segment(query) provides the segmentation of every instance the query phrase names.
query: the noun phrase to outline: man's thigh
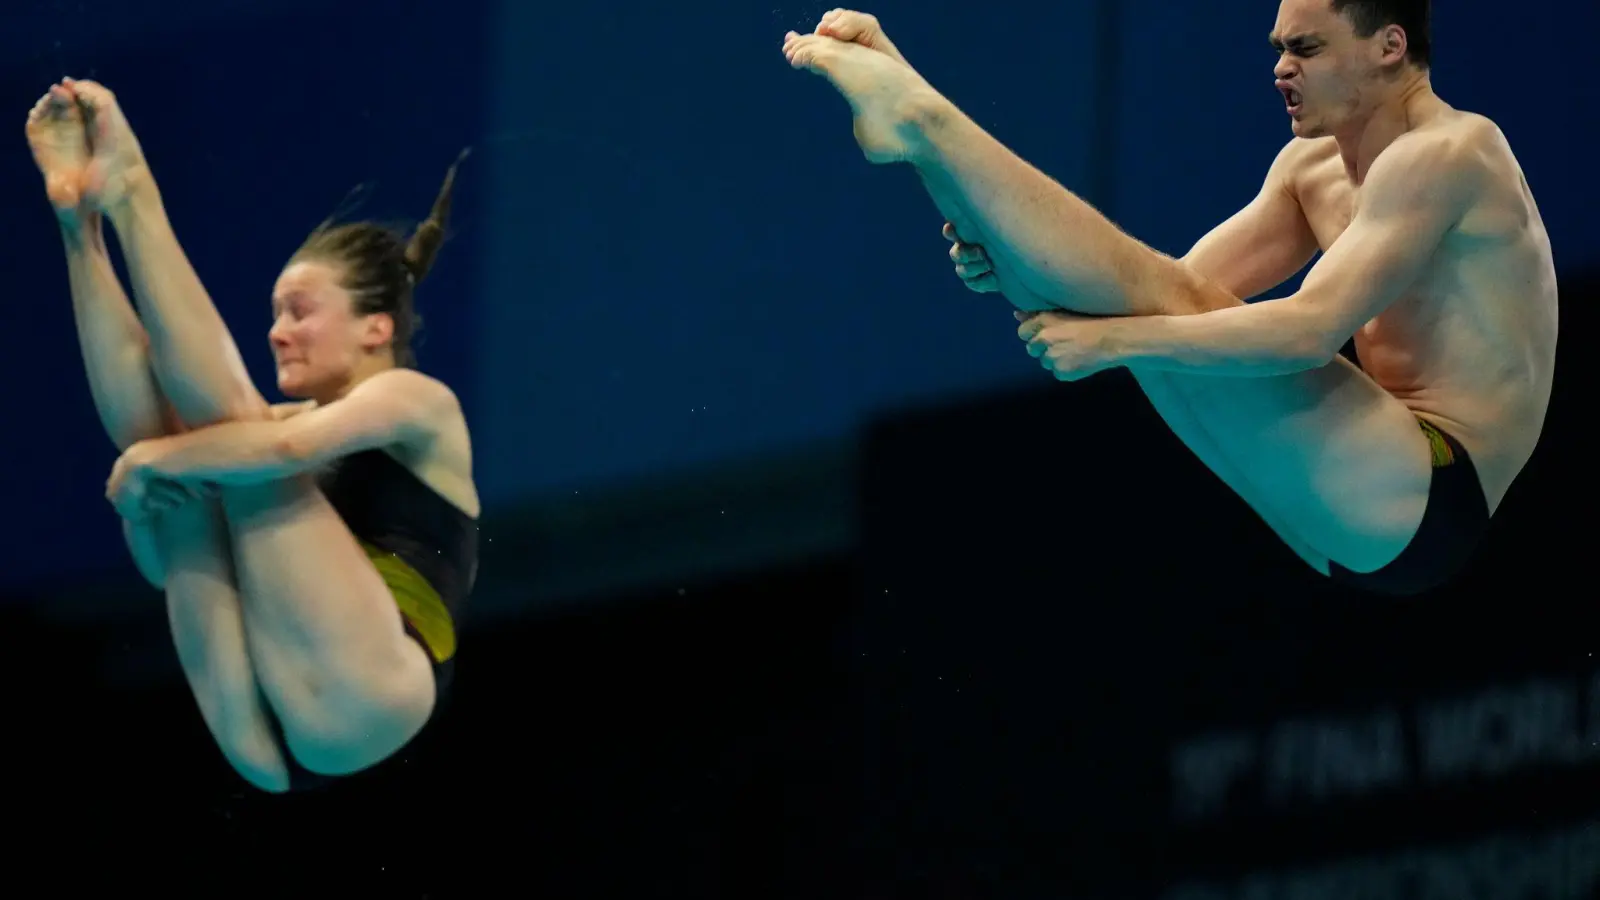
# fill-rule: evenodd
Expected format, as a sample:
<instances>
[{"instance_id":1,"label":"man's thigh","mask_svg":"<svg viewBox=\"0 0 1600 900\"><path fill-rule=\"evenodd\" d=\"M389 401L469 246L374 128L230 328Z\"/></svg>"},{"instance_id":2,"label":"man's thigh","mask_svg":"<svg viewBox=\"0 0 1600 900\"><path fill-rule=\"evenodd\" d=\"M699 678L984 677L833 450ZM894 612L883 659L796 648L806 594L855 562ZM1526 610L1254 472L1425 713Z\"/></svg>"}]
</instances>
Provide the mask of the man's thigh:
<instances>
[{"instance_id":1,"label":"man's thigh","mask_svg":"<svg viewBox=\"0 0 1600 900\"><path fill-rule=\"evenodd\" d=\"M1314 371L1264 378L1225 378L1164 373L1166 384L1187 401L1188 410L1212 442L1211 453L1244 476L1229 484L1254 507L1272 509L1282 525L1321 555L1355 572L1372 572L1393 560L1406 547L1423 519L1432 479L1429 445L1413 413L1342 356Z\"/></svg>"},{"instance_id":2,"label":"man's thigh","mask_svg":"<svg viewBox=\"0 0 1600 900\"><path fill-rule=\"evenodd\" d=\"M1255 488L1245 471L1239 468L1219 449L1217 442L1195 416L1185 395L1168 381L1168 373L1152 370L1133 369L1132 374L1157 413L1180 441L1215 475L1246 503L1289 549L1320 574L1330 575L1328 559L1312 547L1288 526L1286 517L1276 509L1277 499Z\"/></svg>"}]
</instances>

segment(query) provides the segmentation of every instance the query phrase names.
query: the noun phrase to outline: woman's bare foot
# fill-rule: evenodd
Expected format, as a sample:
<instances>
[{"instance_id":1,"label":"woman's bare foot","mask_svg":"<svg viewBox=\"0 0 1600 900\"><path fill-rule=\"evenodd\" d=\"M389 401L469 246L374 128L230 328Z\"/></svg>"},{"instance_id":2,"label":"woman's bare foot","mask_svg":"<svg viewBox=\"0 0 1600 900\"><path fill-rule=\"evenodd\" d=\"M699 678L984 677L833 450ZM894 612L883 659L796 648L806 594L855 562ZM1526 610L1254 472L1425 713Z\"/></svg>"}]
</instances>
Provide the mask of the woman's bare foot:
<instances>
[{"instance_id":1,"label":"woman's bare foot","mask_svg":"<svg viewBox=\"0 0 1600 900\"><path fill-rule=\"evenodd\" d=\"M52 86L30 112L25 131L35 161L44 179L48 198L59 214L77 214L85 204L85 184L91 155L83 112L72 92L63 83Z\"/></svg>"},{"instance_id":2,"label":"woman's bare foot","mask_svg":"<svg viewBox=\"0 0 1600 900\"><path fill-rule=\"evenodd\" d=\"M943 100L922 77L896 57L864 45L819 34L802 35L790 31L782 48L791 66L805 69L826 77L845 98L853 111L855 136L868 160L874 163L915 162L922 149L922 128Z\"/></svg>"},{"instance_id":3,"label":"woman's bare foot","mask_svg":"<svg viewBox=\"0 0 1600 900\"><path fill-rule=\"evenodd\" d=\"M99 210L105 211L125 203L135 190L153 183L141 146L112 92L96 82L67 78L62 84L76 99L83 112L91 155L85 171L84 189Z\"/></svg>"}]
</instances>

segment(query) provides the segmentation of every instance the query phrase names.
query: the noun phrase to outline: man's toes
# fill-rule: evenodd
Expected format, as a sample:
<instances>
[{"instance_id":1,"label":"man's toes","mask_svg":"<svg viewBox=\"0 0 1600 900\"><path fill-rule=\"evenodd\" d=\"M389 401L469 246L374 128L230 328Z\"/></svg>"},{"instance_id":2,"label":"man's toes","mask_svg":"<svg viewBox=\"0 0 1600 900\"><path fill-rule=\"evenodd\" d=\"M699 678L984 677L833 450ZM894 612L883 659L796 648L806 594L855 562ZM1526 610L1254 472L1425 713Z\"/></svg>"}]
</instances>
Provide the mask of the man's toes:
<instances>
[{"instance_id":1,"label":"man's toes","mask_svg":"<svg viewBox=\"0 0 1600 900\"><path fill-rule=\"evenodd\" d=\"M830 35L842 40L853 41L870 31L870 23L863 14L849 11L842 11L830 21L827 29Z\"/></svg>"},{"instance_id":2,"label":"man's toes","mask_svg":"<svg viewBox=\"0 0 1600 900\"><path fill-rule=\"evenodd\" d=\"M821 18L814 32L844 40L852 40L855 34L849 30L849 19L843 10L833 10Z\"/></svg>"}]
</instances>

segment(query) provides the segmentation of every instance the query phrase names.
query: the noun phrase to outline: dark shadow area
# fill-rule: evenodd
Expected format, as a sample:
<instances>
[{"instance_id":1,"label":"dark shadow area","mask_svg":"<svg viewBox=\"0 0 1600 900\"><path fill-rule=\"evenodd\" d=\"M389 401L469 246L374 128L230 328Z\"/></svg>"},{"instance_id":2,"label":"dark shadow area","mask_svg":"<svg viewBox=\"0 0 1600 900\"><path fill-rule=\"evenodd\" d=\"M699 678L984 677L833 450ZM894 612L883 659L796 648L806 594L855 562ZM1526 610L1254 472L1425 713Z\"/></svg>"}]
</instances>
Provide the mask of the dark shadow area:
<instances>
[{"instance_id":1,"label":"dark shadow area","mask_svg":"<svg viewBox=\"0 0 1600 900\"><path fill-rule=\"evenodd\" d=\"M123 689L100 675L97 656L121 653L127 634L54 626L8 614L5 629L26 637L2 663L6 683L31 686L11 708L9 810L29 825L11 846L25 856L46 852L66 838L79 859L136 857L119 865L117 879L156 882L179 895L223 884L295 897L312 884L355 878L371 896L481 896L500 887L542 896L796 896L840 882L844 847L839 825L854 819L857 703L843 659L841 626L855 597L855 564L833 559L800 571L764 573L745 581L630 598L568 618L505 624L465 639L453 697L423 737L384 767L321 791L275 798L247 789L217 754L184 686L174 678L146 688ZM51 874L57 885L90 886L107 874L92 866Z\"/></svg>"}]
</instances>

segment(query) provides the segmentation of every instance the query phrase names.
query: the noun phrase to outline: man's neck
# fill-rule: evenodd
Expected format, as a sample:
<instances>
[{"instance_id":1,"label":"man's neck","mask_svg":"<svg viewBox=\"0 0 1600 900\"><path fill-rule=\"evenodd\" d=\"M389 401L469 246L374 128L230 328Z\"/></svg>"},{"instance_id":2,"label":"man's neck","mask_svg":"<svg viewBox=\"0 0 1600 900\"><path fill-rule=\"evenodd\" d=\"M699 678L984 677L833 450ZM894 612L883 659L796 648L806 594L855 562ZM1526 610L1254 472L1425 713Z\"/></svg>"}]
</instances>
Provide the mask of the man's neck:
<instances>
[{"instance_id":1,"label":"man's neck","mask_svg":"<svg viewBox=\"0 0 1600 900\"><path fill-rule=\"evenodd\" d=\"M1434 112L1440 103L1431 86L1431 80L1427 72L1416 72L1389 89L1387 97L1380 101L1374 110L1334 135L1348 176L1355 185L1363 183L1371 166L1380 153L1399 137L1415 128L1419 121Z\"/></svg>"}]
</instances>

